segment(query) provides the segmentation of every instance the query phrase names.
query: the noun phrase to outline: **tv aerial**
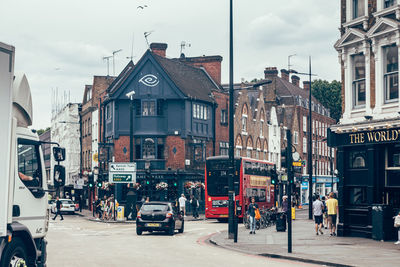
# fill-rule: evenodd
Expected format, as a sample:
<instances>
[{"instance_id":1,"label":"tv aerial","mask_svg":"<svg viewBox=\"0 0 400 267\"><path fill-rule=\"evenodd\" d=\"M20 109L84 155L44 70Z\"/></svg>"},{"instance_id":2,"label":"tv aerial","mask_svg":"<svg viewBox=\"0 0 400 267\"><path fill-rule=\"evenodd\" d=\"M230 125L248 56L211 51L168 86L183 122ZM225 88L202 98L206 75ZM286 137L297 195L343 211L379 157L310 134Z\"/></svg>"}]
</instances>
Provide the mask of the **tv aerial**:
<instances>
[{"instance_id":1,"label":"tv aerial","mask_svg":"<svg viewBox=\"0 0 400 267\"><path fill-rule=\"evenodd\" d=\"M181 56L184 55L183 52L184 49L188 47L191 47L191 44L186 42L187 41L182 41L180 45L181 48L180 52Z\"/></svg>"},{"instance_id":2,"label":"tv aerial","mask_svg":"<svg viewBox=\"0 0 400 267\"><path fill-rule=\"evenodd\" d=\"M151 32L152 33L155 31L151 31L147 32L144 32L144 37L149 48L150 48L149 41L148 43L148 38L147 38L150 34L151 36Z\"/></svg>"},{"instance_id":3,"label":"tv aerial","mask_svg":"<svg viewBox=\"0 0 400 267\"><path fill-rule=\"evenodd\" d=\"M107 76L109 76L109 62L110 58L113 58L113 56L105 56L102 58L104 62L106 59L107 63Z\"/></svg>"}]
</instances>

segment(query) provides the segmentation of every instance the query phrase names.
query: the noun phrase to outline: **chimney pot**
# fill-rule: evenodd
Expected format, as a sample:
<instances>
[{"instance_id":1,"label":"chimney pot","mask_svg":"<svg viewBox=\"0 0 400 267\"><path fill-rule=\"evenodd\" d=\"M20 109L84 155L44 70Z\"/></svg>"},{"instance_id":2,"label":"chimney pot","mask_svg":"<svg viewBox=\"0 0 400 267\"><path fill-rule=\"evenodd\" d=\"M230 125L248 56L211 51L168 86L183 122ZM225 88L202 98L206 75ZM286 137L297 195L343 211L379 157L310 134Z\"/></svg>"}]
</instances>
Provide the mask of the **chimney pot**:
<instances>
[{"instance_id":1,"label":"chimney pot","mask_svg":"<svg viewBox=\"0 0 400 267\"><path fill-rule=\"evenodd\" d=\"M281 69L281 78L289 82L289 71L285 69Z\"/></svg>"},{"instance_id":2,"label":"chimney pot","mask_svg":"<svg viewBox=\"0 0 400 267\"><path fill-rule=\"evenodd\" d=\"M158 55L162 57L166 57L166 50L168 46L166 43L151 43L150 45L150 49L153 53Z\"/></svg>"},{"instance_id":3,"label":"chimney pot","mask_svg":"<svg viewBox=\"0 0 400 267\"><path fill-rule=\"evenodd\" d=\"M276 67L266 67L264 71L264 74L266 79L268 78L272 78L277 76L278 75L278 71Z\"/></svg>"},{"instance_id":4,"label":"chimney pot","mask_svg":"<svg viewBox=\"0 0 400 267\"><path fill-rule=\"evenodd\" d=\"M292 84L294 85L298 87L299 87L300 79L301 78L295 75L293 75L291 76Z\"/></svg>"},{"instance_id":5,"label":"chimney pot","mask_svg":"<svg viewBox=\"0 0 400 267\"><path fill-rule=\"evenodd\" d=\"M310 89L310 82L308 81L303 81L303 86L304 90L309 91Z\"/></svg>"}]
</instances>

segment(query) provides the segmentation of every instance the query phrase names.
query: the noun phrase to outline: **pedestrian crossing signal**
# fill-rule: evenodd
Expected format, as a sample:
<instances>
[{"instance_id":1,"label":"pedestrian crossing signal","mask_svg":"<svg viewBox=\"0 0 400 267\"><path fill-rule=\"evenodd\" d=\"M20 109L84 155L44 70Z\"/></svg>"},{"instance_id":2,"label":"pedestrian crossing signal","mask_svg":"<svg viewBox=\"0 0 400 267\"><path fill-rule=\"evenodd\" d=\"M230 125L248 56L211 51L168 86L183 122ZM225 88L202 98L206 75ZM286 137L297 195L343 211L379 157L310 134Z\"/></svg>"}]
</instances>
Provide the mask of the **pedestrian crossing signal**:
<instances>
[{"instance_id":1,"label":"pedestrian crossing signal","mask_svg":"<svg viewBox=\"0 0 400 267\"><path fill-rule=\"evenodd\" d=\"M94 186L92 185L94 184L90 183L87 185L91 188Z\"/></svg>"},{"instance_id":2,"label":"pedestrian crossing signal","mask_svg":"<svg viewBox=\"0 0 400 267\"><path fill-rule=\"evenodd\" d=\"M98 182L97 185L99 188L102 187L102 182Z\"/></svg>"}]
</instances>

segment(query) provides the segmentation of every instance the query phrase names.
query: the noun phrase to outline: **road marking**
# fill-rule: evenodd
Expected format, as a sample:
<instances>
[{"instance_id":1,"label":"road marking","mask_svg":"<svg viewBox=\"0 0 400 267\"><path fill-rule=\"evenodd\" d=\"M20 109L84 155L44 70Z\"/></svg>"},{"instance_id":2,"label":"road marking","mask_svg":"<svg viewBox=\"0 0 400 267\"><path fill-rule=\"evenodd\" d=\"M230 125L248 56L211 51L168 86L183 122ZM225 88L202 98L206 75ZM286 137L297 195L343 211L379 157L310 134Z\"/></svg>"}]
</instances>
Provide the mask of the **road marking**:
<instances>
[{"instance_id":1,"label":"road marking","mask_svg":"<svg viewBox=\"0 0 400 267\"><path fill-rule=\"evenodd\" d=\"M202 230L208 229L206 228L196 228L194 229L185 230L184 232L192 232Z\"/></svg>"}]
</instances>

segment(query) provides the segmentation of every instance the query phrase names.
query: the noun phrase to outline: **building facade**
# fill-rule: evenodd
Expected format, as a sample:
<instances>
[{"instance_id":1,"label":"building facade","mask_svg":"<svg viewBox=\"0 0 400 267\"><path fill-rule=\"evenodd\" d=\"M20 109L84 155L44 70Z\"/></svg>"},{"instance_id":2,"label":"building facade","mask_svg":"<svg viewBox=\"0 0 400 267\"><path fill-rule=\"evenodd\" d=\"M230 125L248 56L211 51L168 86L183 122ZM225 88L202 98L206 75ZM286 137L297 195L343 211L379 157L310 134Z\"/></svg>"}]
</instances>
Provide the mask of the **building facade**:
<instances>
[{"instance_id":1,"label":"building facade","mask_svg":"<svg viewBox=\"0 0 400 267\"><path fill-rule=\"evenodd\" d=\"M177 198L178 194L184 193L188 196L193 194L200 198L204 195L204 171L205 161L207 157L226 153L227 136L221 128L227 128L223 110L227 111L227 98L219 84L220 78L220 69L222 58L219 56L187 58L182 55L180 58L172 59L166 57L167 44L153 43L135 66L131 61L110 86L102 97L99 118L100 128L99 139L100 161L129 162L131 157L137 165L137 185L136 196L138 200L147 196L154 200L169 200ZM124 202L129 188L125 185L116 185L117 200ZM132 152L130 148L130 127L132 123ZM105 176L107 166L100 164L100 168ZM167 189L160 188L163 183L167 183ZM134 91L132 99L126 95ZM216 117L221 123L216 126Z\"/></svg>"},{"instance_id":2,"label":"building facade","mask_svg":"<svg viewBox=\"0 0 400 267\"><path fill-rule=\"evenodd\" d=\"M62 147L66 149L66 159L60 164L65 166L65 178L64 195L66 191L69 196L73 196L71 192L74 188L75 185L81 177L81 157L80 122L80 118L79 114L81 105L76 103L69 103L52 117L51 122L51 138L52 142L57 142ZM53 157L50 157L51 161L51 169L54 169L55 161ZM53 184L53 173L51 173L51 181Z\"/></svg>"},{"instance_id":3,"label":"building facade","mask_svg":"<svg viewBox=\"0 0 400 267\"><path fill-rule=\"evenodd\" d=\"M340 178L339 193L339 218L338 235L345 235L371 237L378 239L386 239L393 237L394 231L391 217L400 206L400 122L399 117L400 105L398 75L398 71L400 36L400 2L396 0L368 0L348 1L341 0L341 37L335 45L341 66L343 107L343 116L338 124L331 127L330 144L338 148L338 169ZM382 209L382 213L376 212ZM382 205L381 209L376 207Z\"/></svg>"}]
</instances>

